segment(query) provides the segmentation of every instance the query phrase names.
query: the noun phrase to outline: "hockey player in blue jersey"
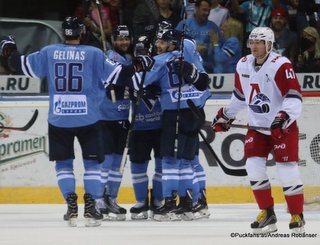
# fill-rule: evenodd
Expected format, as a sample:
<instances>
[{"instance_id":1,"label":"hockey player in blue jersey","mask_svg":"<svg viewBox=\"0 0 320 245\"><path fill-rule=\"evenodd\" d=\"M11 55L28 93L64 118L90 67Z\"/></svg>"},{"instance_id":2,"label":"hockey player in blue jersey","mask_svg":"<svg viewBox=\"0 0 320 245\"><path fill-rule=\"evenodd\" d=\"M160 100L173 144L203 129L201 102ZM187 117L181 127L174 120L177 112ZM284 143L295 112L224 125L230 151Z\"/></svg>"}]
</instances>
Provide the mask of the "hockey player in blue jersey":
<instances>
[{"instance_id":1,"label":"hockey player in blue jersey","mask_svg":"<svg viewBox=\"0 0 320 245\"><path fill-rule=\"evenodd\" d=\"M105 151L105 159L102 165L102 169L101 182L104 190L104 202L102 203L98 202L101 211L104 215L106 220L114 220L121 221L126 219L126 209L118 205L116 200L117 198L122 178L122 173L120 173L119 169L126 141L129 125L129 119L128 121L130 106L129 87L123 86L118 86L114 85L113 87L109 86L107 89L107 96L104 96L100 107L102 116L101 121ZM128 52L131 45L131 36L128 27L124 25L119 25L113 30L111 39L113 49L107 51L107 57L111 60L126 65L132 64L132 59ZM112 101L112 94L113 90L115 94L115 101Z\"/></svg>"},{"instance_id":2,"label":"hockey player in blue jersey","mask_svg":"<svg viewBox=\"0 0 320 245\"><path fill-rule=\"evenodd\" d=\"M163 198L162 191L162 170L160 152L161 122L162 111L159 99L160 91L160 87L157 85L149 85L143 89L143 92L135 91L136 94L141 92L141 96L133 96L133 111L137 110L135 113L134 126L129 141L129 147L131 172L134 191L137 202L130 210L132 220L148 219L148 209L153 212L156 207L160 207ZM141 36L135 45L135 55L142 54L148 54L150 51L150 42L147 36ZM149 202L148 193L149 180L147 172L148 167L151 157L151 151L153 151L155 163L154 173L152 179L152 189L150 195L150 200ZM140 98L140 101L135 101Z\"/></svg>"},{"instance_id":3,"label":"hockey player in blue jersey","mask_svg":"<svg viewBox=\"0 0 320 245\"><path fill-rule=\"evenodd\" d=\"M67 17L62 24L62 28L65 38L65 43L46 46L39 51L25 56L18 53L14 39L10 36L3 37L0 42L0 55L5 56L9 67L18 74L22 74L32 77L46 77L48 81L49 93L49 110L48 115L49 133L49 157L51 161L55 161L55 167L59 187L68 206L68 210L64 217L72 226L77 225L75 221L78 215L77 195L75 191L75 178L73 170L74 148L74 138L76 137L80 143L85 170L84 175L84 215L87 227L100 225L103 217L96 207L96 199L101 198L101 185L100 181L101 169L101 163L104 159L100 125L98 121L101 117L98 109L100 96L105 92L103 88L107 86L117 78L124 79L133 75L137 71L148 70L153 66L153 61L150 57L142 56L135 58L134 65L124 66L107 59L102 51L93 47L80 44L80 39L83 29L81 22L75 17Z\"/></svg>"},{"instance_id":4,"label":"hockey player in blue jersey","mask_svg":"<svg viewBox=\"0 0 320 245\"><path fill-rule=\"evenodd\" d=\"M205 191L206 183L206 176L203 168L199 161L198 151L192 163L195 177L193 181L193 191L192 189L193 203L194 207L193 208L194 219L209 217L210 213L209 214L206 198L206 189ZM195 66L200 72L204 72L205 70L203 65L203 61L199 53L196 49L196 44L195 40L184 34L180 31L175 31L177 35L180 35L181 39L183 36L183 44L180 44L179 49L183 48L183 59L195 65ZM161 21L158 26L156 39L158 35L160 35L172 28L171 24L165 21ZM208 94L204 97L209 98L211 95L210 90L206 89L204 93ZM183 169L181 169L181 178L183 178ZM156 48L154 45L154 52L156 55ZM198 108L203 112L203 108Z\"/></svg>"},{"instance_id":5,"label":"hockey player in blue jersey","mask_svg":"<svg viewBox=\"0 0 320 245\"><path fill-rule=\"evenodd\" d=\"M180 219L181 215L188 219L192 219L192 193L194 173L192 166L192 161L196 154L198 143L198 131L201 125L186 103L187 99L192 99L197 106L202 108L205 102L211 95L206 92L208 80L208 75L204 72L198 72L195 66L184 60L180 59L181 54L177 50L180 46L181 36L179 31L172 30L168 30L158 37L156 44L158 55L154 56L155 64L151 71L147 73L145 80L145 85L158 84L161 88L160 102L163 113L162 124L161 146L162 166L162 179L163 193L165 201L164 205L154 211L154 219L159 221ZM180 198L179 208L175 205L178 193ZM179 127L178 135L176 135L177 118ZM175 150L175 142L178 138L178 146ZM180 100L179 97L179 83L181 87Z\"/></svg>"}]
</instances>

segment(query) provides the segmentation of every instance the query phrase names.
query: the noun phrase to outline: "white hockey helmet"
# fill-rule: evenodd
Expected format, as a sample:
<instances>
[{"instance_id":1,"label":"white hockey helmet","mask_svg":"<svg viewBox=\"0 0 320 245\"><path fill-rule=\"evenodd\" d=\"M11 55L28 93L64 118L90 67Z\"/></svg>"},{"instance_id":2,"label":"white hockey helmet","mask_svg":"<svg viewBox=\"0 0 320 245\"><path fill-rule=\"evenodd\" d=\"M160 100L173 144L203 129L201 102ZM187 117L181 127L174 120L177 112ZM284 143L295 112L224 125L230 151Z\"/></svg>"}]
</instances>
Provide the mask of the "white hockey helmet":
<instances>
[{"instance_id":1,"label":"white hockey helmet","mask_svg":"<svg viewBox=\"0 0 320 245\"><path fill-rule=\"evenodd\" d=\"M266 45L266 49L267 53L270 53L273 47L273 43L275 42L275 38L274 33L272 29L268 27L255 27L251 32L248 39L248 48L249 46L250 41L257 41L261 40L265 41ZM271 48L268 48L267 43L267 42L271 42Z\"/></svg>"}]
</instances>

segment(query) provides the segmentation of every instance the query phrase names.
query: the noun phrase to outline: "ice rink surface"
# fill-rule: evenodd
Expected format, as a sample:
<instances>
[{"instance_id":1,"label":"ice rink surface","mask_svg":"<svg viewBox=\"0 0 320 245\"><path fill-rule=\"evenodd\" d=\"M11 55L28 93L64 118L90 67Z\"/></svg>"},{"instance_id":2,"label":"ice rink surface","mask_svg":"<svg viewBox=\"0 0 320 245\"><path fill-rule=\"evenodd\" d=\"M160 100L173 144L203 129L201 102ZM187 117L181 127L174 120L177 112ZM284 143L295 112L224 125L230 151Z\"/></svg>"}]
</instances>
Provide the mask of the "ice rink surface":
<instances>
[{"instance_id":1,"label":"ice rink surface","mask_svg":"<svg viewBox=\"0 0 320 245\"><path fill-rule=\"evenodd\" d=\"M243 245L269 245L286 244L290 245L297 244L305 245L314 244L320 245L320 211L305 211L305 218L307 223L305 228L307 237L292 237L288 227L290 217L283 204L276 204L275 209L278 220L278 232L273 234L276 237L252 237L250 224L255 218L258 212L257 206L253 204L215 204L210 206L211 218L197 221L157 222L152 220L142 221L132 221L127 213L127 220L122 222L103 221L102 226L98 227L85 227L84 223L83 212L83 205L79 205L79 218L77 227L68 227L66 223L61 219L66 210L66 205L48 205L38 204L32 205L24 204L22 205L0 204L0 245L105 245L202 245L227 245L232 244ZM122 205L128 209L133 205Z\"/></svg>"}]
</instances>

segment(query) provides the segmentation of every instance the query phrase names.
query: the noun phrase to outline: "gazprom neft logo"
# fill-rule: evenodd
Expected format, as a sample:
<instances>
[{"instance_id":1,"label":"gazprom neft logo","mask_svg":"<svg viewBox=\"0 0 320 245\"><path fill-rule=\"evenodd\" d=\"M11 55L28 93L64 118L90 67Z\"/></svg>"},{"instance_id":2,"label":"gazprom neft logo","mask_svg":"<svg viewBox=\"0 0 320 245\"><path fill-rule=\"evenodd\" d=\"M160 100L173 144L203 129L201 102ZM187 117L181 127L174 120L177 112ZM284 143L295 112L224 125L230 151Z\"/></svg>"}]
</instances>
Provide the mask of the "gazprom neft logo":
<instances>
[{"instance_id":1,"label":"gazprom neft logo","mask_svg":"<svg viewBox=\"0 0 320 245\"><path fill-rule=\"evenodd\" d=\"M0 146L0 165L21 158L39 153L46 152L46 136L38 136L40 137L35 137L23 139L15 140L17 141L7 142L1 141Z\"/></svg>"}]
</instances>

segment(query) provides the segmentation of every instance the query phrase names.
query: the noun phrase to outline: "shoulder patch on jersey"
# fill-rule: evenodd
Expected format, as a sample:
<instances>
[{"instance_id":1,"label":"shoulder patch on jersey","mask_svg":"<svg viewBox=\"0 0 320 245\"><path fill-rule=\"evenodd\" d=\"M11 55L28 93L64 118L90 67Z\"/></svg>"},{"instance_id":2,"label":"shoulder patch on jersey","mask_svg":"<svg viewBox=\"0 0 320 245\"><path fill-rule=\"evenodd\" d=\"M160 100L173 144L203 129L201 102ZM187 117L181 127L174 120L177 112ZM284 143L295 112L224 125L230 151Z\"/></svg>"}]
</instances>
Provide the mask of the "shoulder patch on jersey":
<instances>
[{"instance_id":1,"label":"shoulder patch on jersey","mask_svg":"<svg viewBox=\"0 0 320 245\"><path fill-rule=\"evenodd\" d=\"M247 60L247 56L244 56L241 60L241 62L246 62Z\"/></svg>"}]
</instances>

